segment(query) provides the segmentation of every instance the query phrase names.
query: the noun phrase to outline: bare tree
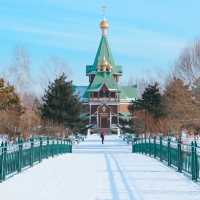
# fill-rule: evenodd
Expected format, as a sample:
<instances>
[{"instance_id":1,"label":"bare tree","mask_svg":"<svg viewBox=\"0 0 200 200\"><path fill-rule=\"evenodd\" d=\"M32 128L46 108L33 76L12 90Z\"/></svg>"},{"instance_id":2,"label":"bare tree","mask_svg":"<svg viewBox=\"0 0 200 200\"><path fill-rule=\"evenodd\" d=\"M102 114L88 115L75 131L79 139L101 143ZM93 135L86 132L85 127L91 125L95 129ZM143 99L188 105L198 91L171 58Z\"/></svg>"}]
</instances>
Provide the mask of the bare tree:
<instances>
[{"instance_id":1,"label":"bare tree","mask_svg":"<svg viewBox=\"0 0 200 200\"><path fill-rule=\"evenodd\" d=\"M16 86L16 89L19 94L23 96L24 93L30 93L32 81L30 71L30 58L27 50L23 47L18 46L18 47L15 48L13 58L10 65L9 70L9 81Z\"/></svg>"},{"instance_id":2,"label":"bare tree","mask_svg":"<svg viewBox=\"0 0 200 200\"><path fill-rule=\"evenodd\" d=\"M160 82L156 81L159 79L154 78L144 79L144 78L139 80L135 83L137 83L137 87L138 97L142 97L141 96L145 90L148 86L148 85L152 85L156 83L159 83L159 87L161 85ZM163 91L163 89L164 88L160 87L160 90Z\"/></svg>"},{"instance_id":3,"label":"bare tree","mask_svg":"<svg viewBox=\"0 0 200 200\"><path fill-rule=\"evenodd\" d=\"M190 125L191 126L195 127L197 125L196 124L200 123L200 111L198 107L198 103L192 94L192 91L187 84L186 86L183 81L179 79L174 78L167 86L164 93L164 101L168 118L168 123L169 127L177 133L177 134L180 133L181 129Z\"/></svg>"},{"instance_id":4,"label":"bare tree","mask_svg":"<svg viewBox=\"0 0 200 200\"><path fill-rule=\"evenodd\" d=\"M41 124L41 119L39 115L40 114L36 114L38 113L33 111L35 110L26 110L22 116L20 118L20 129L22 133L22 134L24 137L25 138L30 137L28 136L38 134L38 128Z\"/></svg>"},{"instance_id":5,"label":"bare tree","mask_svg":"<svg viewBox=\"0 0 200 200\"><path fill-rule=\"evenodd\" d=\"M192 86L195 81L200 77L200 40L196 40L192 46L184 49L180 56L175 64L174 73L173 75L178 78L182 80L187 84L190 86Z\"/></svg>"},{"instance_id":6,"label":"bare tree","mask_svg":"<svg viewBox=\"0 0 200 200\"><path fill-rule=\"evenodd\" d=\"M195 105L195 110L194 107L192 111L190 108L190 114L194 114L194 110L196 112L200 110L200 40L196 40L193 45L189 47L184 49L175 65L174 73L174 77L176 77L184 81L184 83L188 85L190 90L191 90L193 102L192 103L193 108ZM195 117L191 116L187 119L188 123L187 127L193 128L197 130L200 126L197 124L200 124L200 114L197 116L195 113ZM181 105L184 107L186 106ZM181 103L180 101L179 104Z\"/></svg>"},{"instance_id":7,"label":"bare tree","mask_svg":"<svg viewBox=\"0 0 200 200\"><path fill-rule=\"evenodd\" d=\"M42 70L40 74L40 79L39 81L40 87L42 91L48 86L49 82L52 82L57 77L64 73L69 77L71 75L71 71L68 64L67 63L63 58L55 56L53 56L48 59L48 60L44 65L44 67L42 67Z\"/></svg>"}]
</instances>

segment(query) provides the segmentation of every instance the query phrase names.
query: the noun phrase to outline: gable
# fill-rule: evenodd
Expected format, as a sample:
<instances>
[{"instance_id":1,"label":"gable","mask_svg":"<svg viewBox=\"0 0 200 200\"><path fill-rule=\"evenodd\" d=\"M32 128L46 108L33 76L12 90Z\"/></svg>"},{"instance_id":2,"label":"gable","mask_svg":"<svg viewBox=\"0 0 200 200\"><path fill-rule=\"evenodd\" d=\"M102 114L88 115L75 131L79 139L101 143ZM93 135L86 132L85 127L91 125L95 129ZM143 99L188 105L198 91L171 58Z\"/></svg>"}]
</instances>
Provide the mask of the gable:
<instances>
[{"instance_id":1,"label":"gable","mask_svg":"<svg viewBox=\"0 0 200 200\"><path fill-rule=\"evenodd\" d=\"M97 108L98 113L105 113L103 114L110 113L111 112L111 108L105 104L101 105Z\"/></svg>"},{"instance_id":2,"label":"gable","mask_svg":"<svg viewBox=\"0 0 200 200\"><path fill-rule=\"evenodd\" d=\"M101 86L100 92L104 92L102 93L109 91L108 87L104 84Z\"/></svg>"},{"instance_id":3,"label":"gable","mask_svg":"<svg viewBox=\"0 0 200 200\"><path fill-rule=\"evenodd\" d=\"M100 91L100 90L104 84L108 89L110 91L119 91L118 85L116 81L115 81L111 72L97 72L93 81L89 87L88 90L89 92Z\"/></svg>"}]
</instances>

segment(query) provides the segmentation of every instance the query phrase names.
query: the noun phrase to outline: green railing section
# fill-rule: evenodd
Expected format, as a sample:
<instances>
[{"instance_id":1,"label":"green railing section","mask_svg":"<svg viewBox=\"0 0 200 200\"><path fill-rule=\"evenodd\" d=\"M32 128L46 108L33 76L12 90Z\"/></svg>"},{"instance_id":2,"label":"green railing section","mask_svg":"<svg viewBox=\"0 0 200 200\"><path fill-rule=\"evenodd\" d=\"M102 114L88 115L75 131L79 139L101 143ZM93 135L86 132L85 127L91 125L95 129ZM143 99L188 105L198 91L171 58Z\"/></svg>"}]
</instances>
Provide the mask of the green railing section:
<instances>
[{"instance_id":1,"label":"green railing section","mask_svg":"<svg viewBox=\"0 0 200 200\"><path fill-rule=\"evenodd\" d=\"M162 137L156 138L158 137L150 137L148 138L139 138L136 140L132 142L132 152L135 153L140 153L145 154L158 159L162 162L166 162L169 166L176 167L178 172L183 172L191 176L192 180L196 181L200 180L200 167L199 169L200 163L200 148L197 144L196 141L191 142L191 144L183 144L181 140L175 141L175 142L170 139L171 138L163 139Z\"/></svg>"},{"instance_id":2,"label":"green railing section","mask_svg":"<svg viewBox=\"0 0 200 200\"><path fill-rule=\"evenodd\" d=\"M6 178L20 172L27 167L30 167L46 158L53 157L60 154L67 153L72 153L72 144L71 140L67 139L51 138L46 137L44 138L40 137L39 139L33 139L33 138L28 141L25 142L21 139L20 138L16 144L10 144L6 142L1 144L0 149L0 182L4 181Z\"/></svg>"}]
</instances>

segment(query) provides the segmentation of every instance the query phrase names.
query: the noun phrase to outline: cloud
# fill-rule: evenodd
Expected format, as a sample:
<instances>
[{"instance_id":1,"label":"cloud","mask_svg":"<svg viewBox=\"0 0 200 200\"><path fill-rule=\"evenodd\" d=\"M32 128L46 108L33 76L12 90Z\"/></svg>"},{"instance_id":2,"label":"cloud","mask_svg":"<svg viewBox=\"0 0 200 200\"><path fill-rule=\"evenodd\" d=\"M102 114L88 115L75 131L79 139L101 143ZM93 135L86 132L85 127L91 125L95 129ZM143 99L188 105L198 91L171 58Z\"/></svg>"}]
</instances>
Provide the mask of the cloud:
<instances>
[{"instance_id":1,"label":"cloud","mask_svg":"<svg viewBox=\"0 0 200 200\"><path fill-rule=\"evenodd\" d=\"M132 27L133 28L123 28L122 26L123 34L121 30L116 30L114 36L111 38L115 51L120 54L129 56L130 57L139 57L145 59L155 59L159 60L161 58L165 58L169 59L170 57L172 58L179 53L182 48L184 48L187 43L187 40L183 38L172 36L174 35L167 34L160 32L153 31L146 29L140 29Z\"/></svg>"},{"instance_id":2,"label":"cloud","mask_svg":"<svg viewBox=\"0 0 200 200\"><path fill-rule=\"evenodd\" d=\"M60 30L59 28L40 26L33 26L25 24L19 24L7 21L7 22L2 23L1 21L0 26L0 30L10 33L9 32L13 33L13 35L16 35L17 33L21 33L25 35L28 39L30 43L34 43L39 45L52 47L63 48L67 48L74 49L78 48L80 50L84 51L88 51L89 48L91 43L92 47L94 43L92 43L91 42L91 37L86 34L84 30L80 32L81 31L73 32L69 30ZM80 45L81 42L85 44L85 45L82 44Z\"/></svg>"},{"instance_id":3,"label":"cloud","mask_svg":"<svg viewBox=\"0 0 200 200\"><path fill-rule=\"evenodd\" d=\"M44 0L41 7L37 8L39 0L33 4L34 9L28 6L25 10L23 5L19 6L8 6L1 16L0 26L1 34L1 41L6 40L13 40L9 43L14 46L17 41L23 41L29 47L33 49L32 53L38 55L39 53L48 55L49 52L65 54L65 51L69 62L79 70L76 73L80 75L85 68L78 68L79 64L86 65L85 61L92 64L98 45L100 36L98 26L98 21L100 17L100 4L91 0L83 1L79 1L78 6L76 1L52 0ZM153 70L157 70L162 67L169 67L169 63L172 63L181 50L187 43L188 37L180 37L182 34L172 31L167 31L160 26L165 26L168 19L170 25L172 23L176 25L177 21L171 22L171 17L161 16L162 20L158 18L159 24L155 19L164 10L160 9L154 16L154 11L148 12L148 5L153 3L147 4L142 11L138 8L137 12L132 12L137 9L130 6L123 2L117 3L109 0L109 4L113 6L109 9L111 28L109 35L109 41L116 61L125 66L125 74L132 73L141 74L148 73ZM81 81L77 74L76 80ZM34 62L38 62L36 55ZM123 9L118 6L120 5L124 6ZM119 13L125 11L128 13ZM26 2L26 6L30 3ZM151 8L155 8L152 4ZM172 26L170 30L174 28Z\"/></svg>"}]
</instances>

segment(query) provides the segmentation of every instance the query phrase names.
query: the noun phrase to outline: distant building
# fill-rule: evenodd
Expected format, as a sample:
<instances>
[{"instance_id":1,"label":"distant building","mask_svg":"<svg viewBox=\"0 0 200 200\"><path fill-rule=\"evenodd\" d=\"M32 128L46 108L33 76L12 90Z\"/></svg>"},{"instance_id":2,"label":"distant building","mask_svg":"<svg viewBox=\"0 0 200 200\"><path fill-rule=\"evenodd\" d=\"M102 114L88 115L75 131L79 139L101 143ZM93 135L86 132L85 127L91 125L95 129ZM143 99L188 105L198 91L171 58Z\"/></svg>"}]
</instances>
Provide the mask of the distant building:
<instances>
[{"instance_id":1,"label":"distant building","mask_svg":"<svg viewBox=\"0 0 200 200\"><path fill-rule=\"evenodd\" d=\"M88 107L89 119L89 128L88 133L105 132L107 133L114 132L120 133L119 119L120 115L125 117L129 115L129 107L132 102L137 98L137 86L119 86L119 80L122 75L122 66L116 64L112 55L111 50L108 43L107 34L109 26L108 21L104 19L101 21L100 26L102 33L101 39L96 55L93 65L86 65L86 74L89 79L89 84L86 88L82 86L77 87L77 90L79 90L81 99Z\"/></svg>"}]
</instances>

